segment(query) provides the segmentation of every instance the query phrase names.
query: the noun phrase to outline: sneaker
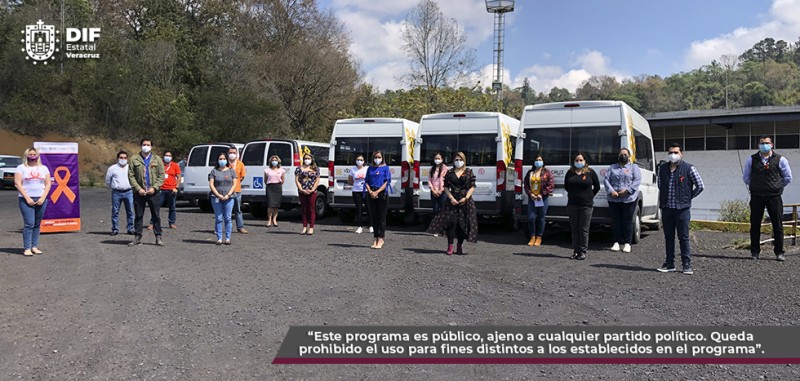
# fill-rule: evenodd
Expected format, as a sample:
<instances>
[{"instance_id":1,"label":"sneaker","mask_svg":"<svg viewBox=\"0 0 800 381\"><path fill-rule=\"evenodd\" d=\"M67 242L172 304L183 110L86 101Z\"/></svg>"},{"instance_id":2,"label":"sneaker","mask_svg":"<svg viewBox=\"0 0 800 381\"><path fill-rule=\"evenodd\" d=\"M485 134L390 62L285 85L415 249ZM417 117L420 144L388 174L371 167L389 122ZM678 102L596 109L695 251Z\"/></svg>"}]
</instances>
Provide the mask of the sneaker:
<instances>
[{"instance_id":1,"label":"sneaker","mask_svg":"<svg viewBox=\"0 0 800 381\"><path fill-rule=\"evenodd\" d=\"M683 266L683 268L682 273L686 275L693 275L693 268L692 270L691 266Z\"/></svg>"},{"instance_id":2,"label":"sneaker","mask_svg":"<svg viewBox=\"0 0 800 381\"><path fill-rule=\"evenodd\" d=\"M142 245L141 236L136 236L133 241L128 244L128 246L138 246Z\"/></svg>"},{"instance_id":3,"label":"sneaker","mask_svg":"<svg viewBox=\"0 0 800 381\"><path fill-rule=\"evenodd\" d=\"M751 253L751 259L756 260L760 259L759 258L759 254L757 253Z\"/></svg>"},{"instance_id":4,"label":"sneaker","mask_svg":"<svg viewBox=\"0 0 800 381\"><path fill-rule=\"evenodd\" d=\"M164 243L161 237L162 236L156 236L156 245L159 246L164 246Z\"/></svg>"},{"instance_id":5,"label":"sneaker","mask_svg":"<svg viewBox=\"0 0 800 381\"><path fill-rule=\"evenodd\" d=\"M112 231L111 234L111 236L115 236L118 235L118 231Z\"/></svg>"},{"instance_id":6,"label":"sneaker","mask_svg":"<svg viewBox=\"0 0 800 381\"><path fill-rule=\"evenodd\" d=\"M355 232L357 234L362 234L363 230L363 228L362 227L358 227Z\"/></svg>"},{"instance_id":7,"label":"sneaker","mask_svg":"<svg viewBox=\"0 0 800 381\"><path fill-rule=\"evenodd\" d=\"M574 258L577 260L585 260L586 258L586 254L584 253L580 253Z\"/></svg>"},{"instance_id":8,"label":"sneaker","mask_svg":"<svg viewBox=\"0 0 800 381\"><path fill-rule=\"evenodd\" d=\"M631 245L627 243L623 245L622 251L625 253L630 253L631 251Z\"/></svg>"},{"instance_id":9,"label":"sneaker","mask_svg":"<svg viewBox=\"0 0 800 381\"><path fill-rule=\"evenodd\" d=\"M238 229L238 232L242 234L246 234L250 233L244 228L240 228L242 229Z\"/></svg>"},{"instance_id":10,"label":"sneaker","mask_svg":"<svg viewBox=\"0 0 800 381\"><path fill-rule=\"evenodd\" d=\"M577 259L579 255L579 253L575 252L575 254L574 252L570 258L571 259Z\"/></svg>"},{"instance_id":11,"label":"sneaker","mask_svg":"<svg viewBox=\"0 0 800 381\"><path fill-rule=\"evenodd\" d=\"M224 243L224 245L231 245L231 241L229 240L225 240Z\"/></svg>"},{"instance_id":12,"label":"sneaker","mask_svg":"<svg viewBox=\"0 0 800 381\"><path fill-rule=\"evenodd\" d=\"M222 245L223 241L221 240L217 240L216 243L217 246Z\"/></svg>"},{"instance_id":13,"label":"sneaker","mask_svg":"<svg viewBox=\"0 0 800 381\"><path fill-rule=\"evenodd\" d=\"M611 248L610 250L615 252L620 251L620 247L619 243L615 242Z\"/></svg>"},{"instance_id":14,"label":"sneaker","mask_svg":"<svg viewBox=\"0 0 800 381\"><path fill-rule=\"evenodd\" d=\"M370 233L374 233L374 231L373 227L370 226L369 231Z\"/></svg>"},{"instance_id":15,"label":"sneaker","mask_svg":"<svg viewBox=\"0 0 800 381\"><path fill-rule=\"evenodd\" d=\"M127 231L127 235L135 235L135 231L131 230L129 231Z\"/></svg>"},{"instance_id":16,"label":"sneaker","mask_svg":"<svg viewBox=\"0 0 800 381\"><path fill-rule=\"evenodd\" d=\"M676 269L674 265L669 265L665 263L661 267L656 269L658 271L663 273L672 272L676 272Z\"/></svg>"},{"instance_id":17,"label":"sneaker","mask_svg":"<svg viewBox=\"0 0 800 381\"><path fill-rule=\"evenodd\" d=\"M781 262L785 261L785 256L784 254L780 254L776 256L776 260Z\"/></svg>"}]
</instances>

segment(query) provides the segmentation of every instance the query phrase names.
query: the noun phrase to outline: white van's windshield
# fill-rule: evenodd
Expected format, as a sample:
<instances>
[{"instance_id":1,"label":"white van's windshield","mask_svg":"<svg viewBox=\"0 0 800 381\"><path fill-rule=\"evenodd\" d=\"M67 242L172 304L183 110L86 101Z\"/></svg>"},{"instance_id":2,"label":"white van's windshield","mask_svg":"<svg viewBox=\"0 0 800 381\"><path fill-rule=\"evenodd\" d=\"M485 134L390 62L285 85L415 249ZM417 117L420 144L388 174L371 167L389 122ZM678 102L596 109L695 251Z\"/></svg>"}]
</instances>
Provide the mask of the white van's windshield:
<instances>
[{"instance_id":1,"label":"white van's windshield","mask_svg":"<svg viewBox=\"0 0 800 381\"><path fill-rule=\"evenodd\" d=\"M495 166L497 161L497 149L496 134L471 134L462 136L458 135L423 135L423 142L421 146L421 161L424 163L432 163L435 153L442 153L445 163L451 163L453 156L456 152L463 152L466 157L468 166Z\"/></svg>"},{"instance_id":2,"label":"white van's windshield","mask_svg":"<svg viewBox=\"0 0 800 381\"><path fill-rule=\"evenodd\" d=\"M402 160L400 140L403 138L399 137L374 137L370 138L362 137L355 138L345 137L337 137L334 159L337 165L344 165L355 164L356 156L363 155L367 164L371 164L371 154L377 150L383 151L383 159L386 164L392 166L399 166Z\"/></svg>"},{"instance_id":3,"label":"white van's windshield","mask_svg":"<svg viewBox=\"0 0 800 381\"><path fill-rule=\"evenodd\" d=\"M543 128L535 128L525 129L526 136L523 147L523 165L532 165L537 155L541 153L547 165L569 165L573 155L582 152L588 157L585 158L590 165L609 165L616 161L620 147L619 126L609 126L607 127Z\"/></svg>"}]
</instances>

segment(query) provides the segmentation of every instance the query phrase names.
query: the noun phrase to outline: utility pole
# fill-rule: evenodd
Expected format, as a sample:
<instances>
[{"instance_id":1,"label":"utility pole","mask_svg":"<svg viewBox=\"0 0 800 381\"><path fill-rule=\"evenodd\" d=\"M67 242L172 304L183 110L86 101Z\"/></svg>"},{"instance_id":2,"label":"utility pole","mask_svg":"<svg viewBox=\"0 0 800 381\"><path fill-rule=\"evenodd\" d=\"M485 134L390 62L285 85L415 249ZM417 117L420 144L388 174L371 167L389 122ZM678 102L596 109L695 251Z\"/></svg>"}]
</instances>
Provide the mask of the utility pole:
<instances>
[{"instance_id":1,"label":"utility pole","mask_svg":"<svg viewBox=\"0 0 800 381\"><path fill-rule=\"evenodd\" d=\"M503 75L504 32L505 26L505 13L513 12L514 8L515 0L485 0L487 11L494 14L494 65L495 67L492 88L496 93L497 99L497 111L502 113L503 97L503 87L502 83Z\"/></svg>"}]
</instances>

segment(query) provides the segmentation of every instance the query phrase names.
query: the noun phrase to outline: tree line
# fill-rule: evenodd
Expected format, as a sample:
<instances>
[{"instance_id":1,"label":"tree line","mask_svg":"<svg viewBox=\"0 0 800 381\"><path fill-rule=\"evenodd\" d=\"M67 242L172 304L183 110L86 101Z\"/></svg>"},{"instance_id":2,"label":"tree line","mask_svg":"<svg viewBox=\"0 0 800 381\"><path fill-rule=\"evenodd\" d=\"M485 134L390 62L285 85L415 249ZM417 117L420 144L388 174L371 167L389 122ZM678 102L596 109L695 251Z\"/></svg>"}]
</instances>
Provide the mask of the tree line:
<instances>
[{"instance_id":1,"label":"tree line","mask_svg":"<svg viewBox=\"0 0 800 381\"><path fill-rule=\"evenodd\" d=\"M146 135L159 142L159 146L184 152L194 143L210 141L244 141L266 137L287 137L326 141L335 119L350 117L399 117L415 120L428 113L454 111L502 111L518 118L525 105L559 101L611 99L623 100L641 113L686 110L798 104L800 100L800 41L793 43L766 38L738 56L726 56L694 70L669 76L645 75L620 80L610 76L595 76L582 83L574 93L565 88L533 89L527 77L519 88L507 88L501 105L489 89L464 82L475 69L475 51L466 45L464 32L453 19L443 14L434 0L423 0L409 13L403 28L403 47L412 69L397 80L406 88L380 90L365 82L358 63L349 48L350 40L342 22L312 0L63 0L65 26L100 27L102 32L98 45L99 60L51 60L49 65L32 65L21 50L20 30L40 19L51 25L60 25L62 0L0 0L0 127L32 135L54 132L75 136L98 136L130 141Z\"/></svg>"}]
</instances>

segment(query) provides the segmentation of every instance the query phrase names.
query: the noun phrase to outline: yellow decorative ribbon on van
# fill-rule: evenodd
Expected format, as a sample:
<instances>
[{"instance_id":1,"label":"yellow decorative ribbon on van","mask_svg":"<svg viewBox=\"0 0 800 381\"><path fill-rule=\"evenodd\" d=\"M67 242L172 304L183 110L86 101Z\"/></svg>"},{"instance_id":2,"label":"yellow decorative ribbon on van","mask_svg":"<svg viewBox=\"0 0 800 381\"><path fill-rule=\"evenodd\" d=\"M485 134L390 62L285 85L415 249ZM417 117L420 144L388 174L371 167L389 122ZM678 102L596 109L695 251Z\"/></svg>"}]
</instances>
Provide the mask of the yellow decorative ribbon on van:
<instances>
[{"instance_id":1,"label":"yellow decorative ribbon on van","mask_svg":"<svg viewBox=\"0 0 800 381\"><path fill-rule=\"evenodd\" d=\"M415 142L416 138L415 133L412 129L408 128L406 128L406 133L408 137L407 146L408 155L410 164L414 165L414 156Z\"/></svg>"},{"instance_id":2,"label":"yellow decorative ribbon on van","mask_svg":"<svg viewBox=\"0 0 800 381\"><path fill-rule=\"evenodd\" d=\"M505 123L501 122L502 137L503 141L504 155L503 159L507 167L510 163L511 159L513 155L513 146L510 137L511 132L509 126Z\"/></svg>"},{"instance_id":3,"label":"yellow decorative ribbon on van","mask_svg":"<svg viewBox=\"0 0 800 381\"><path fill-rule=\"evenodd\" d=\"M630 162L635 164L636 160L636 144L634 130L634 123L632 119L631 115L627 115L628 141L629 139Z\"/></svg>"}]
</instances>

